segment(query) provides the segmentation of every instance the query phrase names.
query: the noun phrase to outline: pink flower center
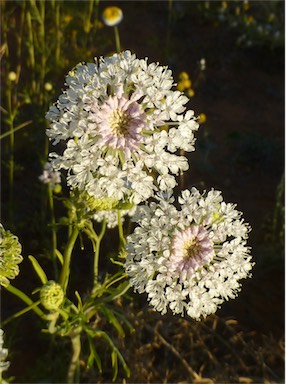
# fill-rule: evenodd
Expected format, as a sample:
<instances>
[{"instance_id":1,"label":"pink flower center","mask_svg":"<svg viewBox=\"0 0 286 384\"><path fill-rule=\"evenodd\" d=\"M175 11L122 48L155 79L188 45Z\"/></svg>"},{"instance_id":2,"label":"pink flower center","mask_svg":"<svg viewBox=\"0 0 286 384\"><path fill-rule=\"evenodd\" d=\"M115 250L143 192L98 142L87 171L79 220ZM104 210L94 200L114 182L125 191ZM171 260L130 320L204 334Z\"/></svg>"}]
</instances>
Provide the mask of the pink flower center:
<instances>
[{"instance_id":1,"label":"pink flower center","mask_svg":"<svg viewBox=\"0 0 286 384\"><path fill-rule=\"evenodd\" d=\"M182 280L189 278L201 267L210 262L214 255L213 243L209 236L209 234L204 227L197 225L193 225L183 231L177 233L173 240L172 247L172 251L168 263L168 267L172 270L178 272L181 279Z\"/></svg>"},{"instance_id":2,"label":"pink flower center","mask_svg":"<svg viewBox=\"0 0 286 384\"><path fill-rule=\"evenodd\" d=\"M146 126L146 115L143 109L137 102L129 100L125 97L110 96L98 110L95 117L98 126L99 138L99 143L115 149L119 149L124 151L126 156L130 157L132 151L138 151L140 144L145 140L141 133Z\"/></svg>"}]
</instances>

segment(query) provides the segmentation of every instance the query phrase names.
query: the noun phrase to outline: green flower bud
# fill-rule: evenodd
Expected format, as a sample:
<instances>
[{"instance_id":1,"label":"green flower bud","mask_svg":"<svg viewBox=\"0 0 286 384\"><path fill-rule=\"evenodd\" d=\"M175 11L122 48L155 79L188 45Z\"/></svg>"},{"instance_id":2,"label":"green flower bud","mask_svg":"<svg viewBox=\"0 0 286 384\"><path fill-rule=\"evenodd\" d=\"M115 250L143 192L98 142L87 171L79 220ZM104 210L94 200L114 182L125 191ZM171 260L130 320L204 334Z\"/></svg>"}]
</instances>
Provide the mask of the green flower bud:
<instances>
[{"instance_id":1,"label":"green flower bud","mask_svg":"<svg viewBox=\"0 0 286 384\"><path fill-rule=\"evenodd\" d=\"M10 283L9 279L14 279L19 273L19 269L18 264L24 259L21 255L22 247L18 240L17 236L13 235L10 231L6 231L0 223L0 285L7 287Z\"/></svg>"},{"instance_id":2,"label":"green flower bud","mask_svg":"<svg viewBox=\"0 0 286 384\"><path fill-rule=\"evenodd\" d=\"M55 311L59 308L62 303L64 299L64 293L60 285L58 284L54 281L49 281L41 288L40 293L40 299L43 306L47 309L51 311Z\"/></svg>"}]
</instances>

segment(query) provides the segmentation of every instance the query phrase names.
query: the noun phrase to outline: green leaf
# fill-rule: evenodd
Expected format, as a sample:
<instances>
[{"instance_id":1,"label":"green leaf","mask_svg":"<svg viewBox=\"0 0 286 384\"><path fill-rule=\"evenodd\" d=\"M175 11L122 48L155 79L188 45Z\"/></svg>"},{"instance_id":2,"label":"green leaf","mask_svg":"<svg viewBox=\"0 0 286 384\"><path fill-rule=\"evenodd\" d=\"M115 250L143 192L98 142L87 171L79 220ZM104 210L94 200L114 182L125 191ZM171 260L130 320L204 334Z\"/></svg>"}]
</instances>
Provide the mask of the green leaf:
<instances>
[{"instance_id":1,"label":"green leaf","mask_svg":"<svg viewBox=\"0 0 286 384\"><path fill-rule=\"evenodd\" d=\"M113 376L112 380L113 382L115 381L118 374L118 356L115 349L113 349L111 353L112 366L113 370Z\"/></svg>"},{"instance_id":2,"label":"green leaf","mask_svg":"<svg viewBox=\"0 0 286 384\"><path fill-rule=\"evenodd\" d=\"M88 358L87 365L88 368L91 368L93 365L94 361L96 362L99 372L102 373L102 369L101 360L95 348L94 344L95 342L93 338L88 335L88 339L90 350L90 354Z\"/></svg>"},{"instance_id":3,"label":"green leaf","mask_svg":"<svg viewBox=\"0 0 286 384\"><path fill-rule=\"evenodd\" d=\"M102 337L109 345L113 352L114 351L116 353L119 360L128 378L129 376L130 378L130 371L123 357L120 352L106 332L98 330L93 333L94 335L95 336Z\"/></svg>"},{"instance_id":4,"label":"green leaf","mask_svg":"<svg viewBox=\"0 0 286 384\"><path fill-rule=\"evenodd\" d=\"M44 312L37 307L37 303L34 302L23 292L10 284L6 287L6 290L13 294L17 296L23 301L30 306L31 309L38 315L42 318L45 318L45 316Z\"/></svg>"},{"instance_id":5,"label":"green leaf","mask_svg":"<svg viewBox=\"0 0 286 384\"><path fill-rule=\"evenodd\" d=\"M127 292L130 287L130 285L129 281L125 281L116 288L113 293L103 299L103 301L108 302L113 301Z\"/></svg>"},{"instance_id":6,"label":"green leaf","mask_svg":"<svg viewBox=\"0 0 286 384\"><path fill-rule=\"evenodd\" d=\"M32 310L40 304L40 300L36 302L35 302L32 304L19 311L13 315L4 322L5 324L18 317L19 317L29 311Z\"/></svg>"},{"instance_id":7,"label":"green leaf","mask_svg":"<svg viewBox=\"0 0 286 384\"><path fill-rule=\"evenodd\" d=\"M30 255L29 258L32 263L33 266L36 272L43 284L46 284L48 280L46 275L45 273L38 262L34 257Z\"/></svg>"},{"instance_id":8,"label":"green leaf","mask_svg":"<svg viewBox=\"0 0 286 384\"><path fill-rule=\"evenodd\" d=\"M81 310L82 310L83 305L82 302L81 298L78 292L79 291L75 291L75 295L78 301L78 309Z\"/></svg>"},{"instance_id":9,"label":"green leaf","mask_svg":"<svg viewBox=\"0 0 286 384\"><path fill-rule=\"evenodd\" d=\"M109 309L105 306L101 306L99 310L101 311L108 320L114 327L117 331L118 333L121 337L125 337L125 334L123 329L121 325L115 316L112 310Z\"/></svg>"}]
</instances>

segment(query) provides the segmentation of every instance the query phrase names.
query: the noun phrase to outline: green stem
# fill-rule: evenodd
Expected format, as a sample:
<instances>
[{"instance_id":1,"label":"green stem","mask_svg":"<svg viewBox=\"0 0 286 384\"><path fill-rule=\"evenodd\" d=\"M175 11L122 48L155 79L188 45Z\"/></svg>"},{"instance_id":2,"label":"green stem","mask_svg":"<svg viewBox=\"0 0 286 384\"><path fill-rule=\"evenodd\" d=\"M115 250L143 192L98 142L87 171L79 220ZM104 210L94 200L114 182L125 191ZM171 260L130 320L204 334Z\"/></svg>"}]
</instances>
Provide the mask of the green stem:
<instances>
[{"instance_id":1,"label":"green stem","mask_svg":"<svg viewBox=\"0 0 286 384\"><path fill-rule=\"evenodd\" d=\"M28 37L26 44L27 43L29 54L29 61L30 61L32 81L31 80L32 90L34 94L36 88L35 75L35 59L34 42L33 33L32 20L30 11L27 11L26 17L27 17Z\"/></svg>"},{"instance_id":2,"label":"green stem","mask_svg":"<svg viewBox=\"0 0 286 384\"><path fill-rule=\"evenodd\" d=\"M99 235L97 235L93 228L92 224L85 229L85 233L87 234L91 241L93 246L94 254L94 287L97 285L98 281L99 267L99 263L100 247L101 241L105 233L106 229L106 220L104 219L102 223L101 231L100 231Z\"/></svg>"},{"instance_id":3,"label":"green stem","mask_svg":"<svg viewBox=\"0 0 286 384\"><path fill-rule=\"evenodd\" d=\"M60 19L60 5L58 1L55 4L55 20L56 38L55 57L55 61L56 67L58 67L60 59L61 49L61 38Z\"/></svg>"},{"instance_id":4,"label":"green stem","mask_svg":"<svg viewBox=\"0 0 286 384\"><path fill-rule=\"evenodd\" d=\"M64 253L64 260L60 276L59 282L65 294L67 287L69 278L70 270L70 264L72 252L79 233L77 227L73 227L73 229L67 243Z\"/></svg>"},{"instance_id":5,"label":"green stem","mask_svg":"<svg viewBox=\"0 0 286 384\"><path fill-rule=\"evenodd\" d=\"M10 223L13 224L14 212L14 206L13 202L14 192L14 170L15 166L14 161L14 149L15 143L14 120L15 114L12 108L12 98L11 85L9 85L7 89L7 99L9 119L8 121L10 134L9 135L10 154L9 163L9 215Z\"/></svg>"},{"instance_id":6,"label":"green stem","mask_svg":"<svg viewBox=\"0 0 286 384\"><path fill-rule=\"evenodd\" d=\"M121 212L122 211L118 210L118 225L119 241L119 253L123 247L124 248L126 241L124 235L122 222L121 217Z\"/></svg>"},{"instance_id":7,"label":"green stem","mask_svg":"<svg viewBox=\"0 0 286 384\"><path fill-rule=\"evenodd\" d=\"M114 26L115 38L116 47L117 53L120 53L121 51L121 46L120 42L119 31L117 27L118 26Z\"/></svg>"},{"instance_id":8,"label":"green stem","mask_svg":"<svg viewBox=\"0 0 286 384\"><path fill-rule=\"evenodd\" d=\"M58 275L58 271L56 257L57 241L56 226L55 213L54 208L53 191L51 187L49 185L48 188L48 194L49 204L51 217L51 221L52 241L52 261L54 269L54 271L56 279L57 279Z\"/></svg>"},{"instance_id":9,"label":"green stem","mask_svg":"<svg viewBox=\"0 0 286 384\"><path fill-rule=\"evenodd\" d=\"M78 333L72 336L71 337L72 349L73 351L68 371L67 379L67 383L79 383L79 361L81 349L81 342L80 333Z\"/></svg>"},{"instance_id":10,"label":"green stem","mask_svg":"<svg viewBox=\"0 0 286 384\"><path fill-rule=\"evenodd\" d=\"M44 85L44 80L46 72L46 54L45 33L45 1L40 1L39 4L39 12L41 17L41 21L39 30L41 49L41 55L40 76L39 88L40 94L40 100L41 104L43 103L43 99L44 91L43 93Z\"/></svg>"}]
</instances>

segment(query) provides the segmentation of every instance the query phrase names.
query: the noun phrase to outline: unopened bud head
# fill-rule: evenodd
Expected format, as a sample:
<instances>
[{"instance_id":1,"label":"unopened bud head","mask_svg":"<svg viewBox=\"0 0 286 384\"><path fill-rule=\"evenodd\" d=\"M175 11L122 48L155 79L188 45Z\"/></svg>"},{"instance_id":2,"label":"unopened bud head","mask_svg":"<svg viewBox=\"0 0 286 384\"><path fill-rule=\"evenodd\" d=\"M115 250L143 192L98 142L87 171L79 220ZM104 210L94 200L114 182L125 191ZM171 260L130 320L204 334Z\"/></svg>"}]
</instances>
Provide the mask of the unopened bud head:
<instances>
[{"instance_id":1,"label":"unopened bud head","mask_svg":"<svg viewBox=\"0 0 286 384\"><path fill-rule=\"evenodd\" d=\"M49 281L41 288L40 293L40 299L43 306L47 309L51 311L54 311L58 309L62 303L64 299L64 293L60 285L54 281L50 280L52 281Z\"/></svg>"}]
</instances>

